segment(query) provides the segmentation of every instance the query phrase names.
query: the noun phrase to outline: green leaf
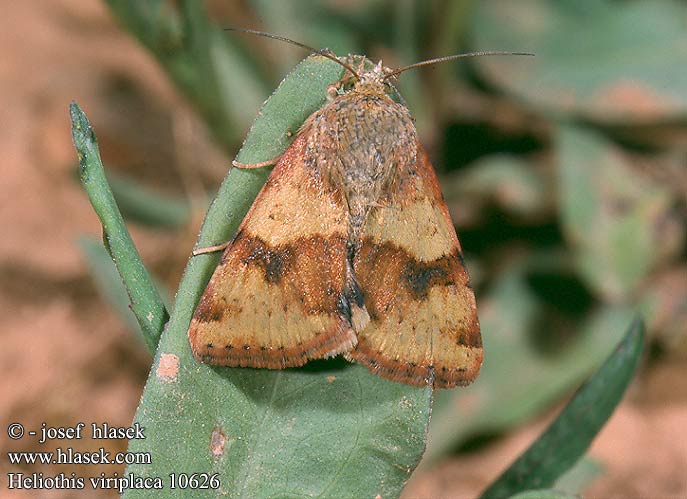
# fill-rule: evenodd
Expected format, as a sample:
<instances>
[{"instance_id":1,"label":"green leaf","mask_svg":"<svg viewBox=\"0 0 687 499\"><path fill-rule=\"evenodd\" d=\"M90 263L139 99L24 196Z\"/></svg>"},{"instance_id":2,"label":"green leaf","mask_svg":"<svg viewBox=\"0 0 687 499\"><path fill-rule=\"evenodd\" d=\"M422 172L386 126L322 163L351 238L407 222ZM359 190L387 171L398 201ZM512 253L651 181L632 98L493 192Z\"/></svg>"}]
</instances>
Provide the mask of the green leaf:
<instances>
[{"instance_id":1,"label":"green leaf","mask_svg":"<svg viewBox=\"0 0 687 499\"><path fill-rule=\"evenodd\" d=\"M174 312L159 347L135 420L145 427L146 440L131 440L130 452L150 452L154 462L130 466L126 472L141 476L167 476L171 473L192 472L218 473L220 489L194 491L193 497L280 498L320 497L327 498L396 497L423 453L432 389L412 387L373 376L366 368L339 360L311 362L303 368L280 371L214 367L195 361L186 336L192 314L217 261L218 255L201 255L190 260L178 291ZM327 85L341 77L341 67L329 60L315 55L305 60L290 74L264 106L237 158L244 163L260 162L280 153L288 139L287 130L295 134L304 118L324 104ZM198 244L204 246L224 241L233 234L265 178L266 170L231 170L209 210ZM160 497L156 491L127 490L123 497ZM189 491L166 488L164 497L188 497Z\"/></svg>"},{"instance_id":2,"label":"green leaf","mask_svg":"<svg viewBox=\"0 0 687 499\"><path fill-rule=\"evenodd\" d=\"M97 144L97 139L86 116L76 103L72 101L70 108L73 141L77 150L80 167L80 179L102 224L104 241L109 252L126 287L133 311L140 327L146 344L151 352L155 351L164 326L169 317L167 310L140 258L122 218L106 179Z\"/></svg>"},{"instance_id":3,"label":"green leaf","mask_svg":"<svg viewBox=\"0 0 687 499\"><path fill-rule=\"evenodd\" d=\"M484 499L508 497L516 493L532 489L551 487L559 477L572 467L587 449L596 435L606 422L621 399L638 365L644 342L644 327L641 319L636 319L629 328L625 336L613 353L592 377L576 393L557 418L547 429L480 497Z\"/></svg>"},{"instance_id":4,"label":"green leaf","mask_svg":"<svg viewBox=\"0 0 687 499\"><path fill-rule=\"evenodd\" d=\"M535 58L482 58L474 61L490 80L536 107L557 114L571 114L610 124L649 123L684 119L687 114L687 65L675 61L687 61L687 40L684 22L684 2L671 0L652 2L616 2L605 0L582 2L574 0L531 0L525 4L508 0L477 1L472 33L477 48L481 50L506 50L534 52Z\"/></svg>"},{"instance_id":5,"label":"green leaf","mask_svg":"<svg viewBox=\"0 0 687 499\"><path fill-rule=\"evenodd\" d=\"M568 125L561 126L558 138L557 182L560 201L560 216L565 233L575 250L579 271L592 288L612 301L619 301L631 296L655 265L666 252L662 249L665 244L672 244L665 237L664 229L674 207L670 193L644 177L637 175L617 149L592 131Z\"/></svg>"}]
</instances>

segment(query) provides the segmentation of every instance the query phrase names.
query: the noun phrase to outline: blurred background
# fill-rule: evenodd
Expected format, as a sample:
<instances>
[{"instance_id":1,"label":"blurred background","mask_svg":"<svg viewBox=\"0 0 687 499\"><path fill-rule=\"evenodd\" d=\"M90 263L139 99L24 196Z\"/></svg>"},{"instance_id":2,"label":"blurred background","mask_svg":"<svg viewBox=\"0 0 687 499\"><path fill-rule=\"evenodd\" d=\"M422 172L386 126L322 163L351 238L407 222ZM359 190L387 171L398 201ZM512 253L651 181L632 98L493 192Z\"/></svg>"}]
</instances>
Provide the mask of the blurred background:
<instances>
[{"instance_id":1,"label":"blurred background","mask_svg":"<svg viewBox=\"0 0 687 499\"><path fill-rule=\"evenodd\" d=\"M687 204L687 6L682 1L463 0L232 1L34 0L5 3L0 28L1 148L2 153L0 265L2 457L7 451L46 450L35 443L8 440L4 428L14 420L34 428L100 421L121 426L130 425L152 361L138 335L119 280L99 240L100 226L76 177L76 155L71 143L68 104L75 99L88 115L96 131L109 178L142 257L171 300L207 206L260 107L278 83L306 53L293 46L221 29L242 26L267 31L342 54L362 53L393 68L434 57L475 50L529 51L537 57L473 58L403 73L398 84L437 171L475 283L486 354L481 378L469 388L437 393L426 455L403 497L473 498L538 435L577 386L608 355L636 314L641 313L648 324L649 342L640 371L626 397L585 458L558 484L559 488L596 497L687 497L687 253L685 239ZM24 465L12 471L98 475L124 469ZM125 451L125 440L106 443L108 451ZM79 450L100 446L90 440L73 444ZM9 464L0 459L4 488ZM88 491L90 497L111 497L115 494ZM72 497L55 490L48 497Z\"/></svg>"}]
</instances>

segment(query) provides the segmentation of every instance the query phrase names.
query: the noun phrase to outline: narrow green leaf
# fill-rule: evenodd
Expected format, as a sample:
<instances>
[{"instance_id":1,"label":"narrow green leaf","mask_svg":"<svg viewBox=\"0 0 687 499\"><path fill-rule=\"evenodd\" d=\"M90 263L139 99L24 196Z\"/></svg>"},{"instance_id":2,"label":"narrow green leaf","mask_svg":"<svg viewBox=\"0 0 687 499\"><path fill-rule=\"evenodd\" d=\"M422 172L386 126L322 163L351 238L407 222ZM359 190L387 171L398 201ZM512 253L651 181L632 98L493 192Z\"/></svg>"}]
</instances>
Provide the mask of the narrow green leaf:
<instances>
[{"instance_id":1,"label":"narrow green leaf","mask_svg":"<svg viewBox=\"0 0 687 499\"><path fill-rule=\"evenodd\" d=\"M131 331L140 331L140 328L132 311L128 294L111 256L109 255L101 242L90 237L82 237L76 242L85 259L98 291L105 300Z\"/></svg>"},{"instance_id":2,"label":"narrow green leaf","mask_svg":"<svg viewBox=\"0 0 687 499\"><path fill-rule=\"evenodd\" d=\"M483 499L508 497L519 492L553 486L557 479L573 466L587 449L598 432L606 422L621 399L637 367L644 342L644 327L641 319L635 319L623 339L613 353L592 377L582 386L547 430L491 485L479 496Z\"/></svg>"},{"instance_id":3,"label":"narrow green leaf","mask_svg":"<svg viewBox=\"0 0 687 499\"><path fill-rule=\"evenodd\" d=\"M131 440L130 452L149 452L154 462L129 466L127 474L164 477L181 472L216 473L221 485L218 490L195 490L192 497L220 497L284 499L306 497L337 498L396 497L423 453L432 389L411 387L374 376L366 368L339 360L312 362L303 368L278 371L258 369L220 368L197 362L192 355L186 334L192 314L217 261L218 255L201 255L190 260L178 291L174 312L161 342L135 420L145 427L146 440ZM246 163L261 162L280 153L298 129L303 120L325 102L327 85L341 77L341 66L318 55L306 59L291 73L262 108L237 160ZM233 234L267 175L266 169L250 170L233 169L226 177L209 211L197 245L204 246L227 240ZM189 497L189 490L171 489L166 477L164 497ZM123 497L159 497L159 491L127 490Z\"/></svg>"},{"instance_id":4,"label":"narrow green leaf","mask_svg":"<svg viewBox=\"0 0 687 499\"><path fill-rule=\"evenodd\" d=\"M151 352L155 351L164 326L169 317L167 310L140 258L126 227L106 178L98 149L96 137L86 116L76 103L72 101L70 108L73 141L77 150L80 167L80 178L103 227L103 236L108 250L126 287L131 303L132 308L142 332L146 344Z\"/></svg>"},{"instance_id":5,"label":"narrow green leaf","mask_svg":"<svg viewBox=\"0 0 687 499\"><path fill-rule=\"evenodd\" d=\"M140 327L132 310L128 293L113 259L100 241L89 236L82 236L77 240L77 244L86 262L97 289L104 301L108 303L115 312L127 326L129 330L136 333L136 338L143 342L144 338L140 332ZM169 308L171 302L168 291L163 284L153 279L155 285L165 306Z\"/></svg>"}]
</instances>

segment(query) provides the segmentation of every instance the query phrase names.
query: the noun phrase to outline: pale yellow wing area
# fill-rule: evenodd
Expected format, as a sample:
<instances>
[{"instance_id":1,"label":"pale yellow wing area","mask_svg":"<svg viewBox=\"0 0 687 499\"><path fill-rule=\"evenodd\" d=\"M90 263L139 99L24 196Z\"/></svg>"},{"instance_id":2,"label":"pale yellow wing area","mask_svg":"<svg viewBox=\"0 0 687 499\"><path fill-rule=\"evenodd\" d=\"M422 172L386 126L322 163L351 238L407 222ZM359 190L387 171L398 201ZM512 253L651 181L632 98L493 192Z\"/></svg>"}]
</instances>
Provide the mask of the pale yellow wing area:
<instances>
[{"instance_id":1,"label":"pale yellow wing area","mask_svg":"<svg viewBox=\"0 0 687 499\"><path fill-rule=\"evenodd\" d=\"M360 248L354 261L354 272L363 294L365 306L370 316L370 323L358 333L358 345L349 353L349 357L366 365L375 373L394 380L420 386L429 384L443 388L468 384L477 376L482 362L483 353L474 295L462 259L461 249L445 203L442 198L435 174L422 147L418 145L418 160L402 175L397 192L391 194L387 200L370 212L360 235Z\"/></svg>"},{"instance_id":2,"label":"pale yellow wing area","mask_svg":"<svg viewBox=\"0 0 687 499\"><path fill-rule=\"evenodd\" d=\"M196 310L189 329L189 340L197 360L217 365L280 368L302 365L310 359L326 357L350 350L357 340L346 315L346 245L348 230L348 213L343 195L314 171L305 156L307 133L297 138L277 164L217 267Z\"/></svg>"}]
</instances>

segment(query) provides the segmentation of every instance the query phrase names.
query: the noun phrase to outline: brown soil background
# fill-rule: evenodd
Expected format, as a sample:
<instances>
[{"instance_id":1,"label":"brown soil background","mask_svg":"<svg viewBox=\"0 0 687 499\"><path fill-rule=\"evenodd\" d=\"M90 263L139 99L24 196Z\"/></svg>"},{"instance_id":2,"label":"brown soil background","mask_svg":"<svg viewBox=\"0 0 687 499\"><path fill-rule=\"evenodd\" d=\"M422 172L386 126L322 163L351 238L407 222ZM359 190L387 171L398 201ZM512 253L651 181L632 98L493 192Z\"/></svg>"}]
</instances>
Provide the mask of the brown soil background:
<instances>
[{"instance_id":1,"label":"brown soil background","mask_svg":"<svg viewBox=\"0 0 687 499\"><path fill-rule=\"evenodd\" d=\"M32 436L14 441L7 437L6 428L10 422L20 422L28 429L39 430L43 421L50 426L72 426L79 422L128 426L132 420L152 359L98 295L74 241L83 234L99 237L100 226L73 172L77 157L71 143L68 104L76 99L95 125L105 162L141 168L129 173L159 188L180 190L180 177L169 165L177 162L174 127L199 130L191 142L192 153L220 175L230 163L209 141L198 120L148 53L114 23L99 0L33 0L24 2L5 2L0 27L0 84L2 92L0 148L2 152L0 266L1 404L0 497L115 497L116 493L87 490L80 492L8 491L7 472L90 475L121 473L124 468L93 466L26 466L9 468L7 451L50 450L68 443L40 446ZM645 369L590 451L606 471L585 490L586 497L626 497L687 498L687 365L679 355ZM403 498L472 498L536 437L553 413L469 455L451 458L436 468L417 472ZM132 228L132 234L145 262L174 287L199 226L196 220L183 236ZM98 449L99 443L86 439L71 443L77 450ZM110 451L125 451L127 441L115 440L103 445ZM144 138L131 131L142 123L151 131Z\"/></svg>"}]
</instances>

